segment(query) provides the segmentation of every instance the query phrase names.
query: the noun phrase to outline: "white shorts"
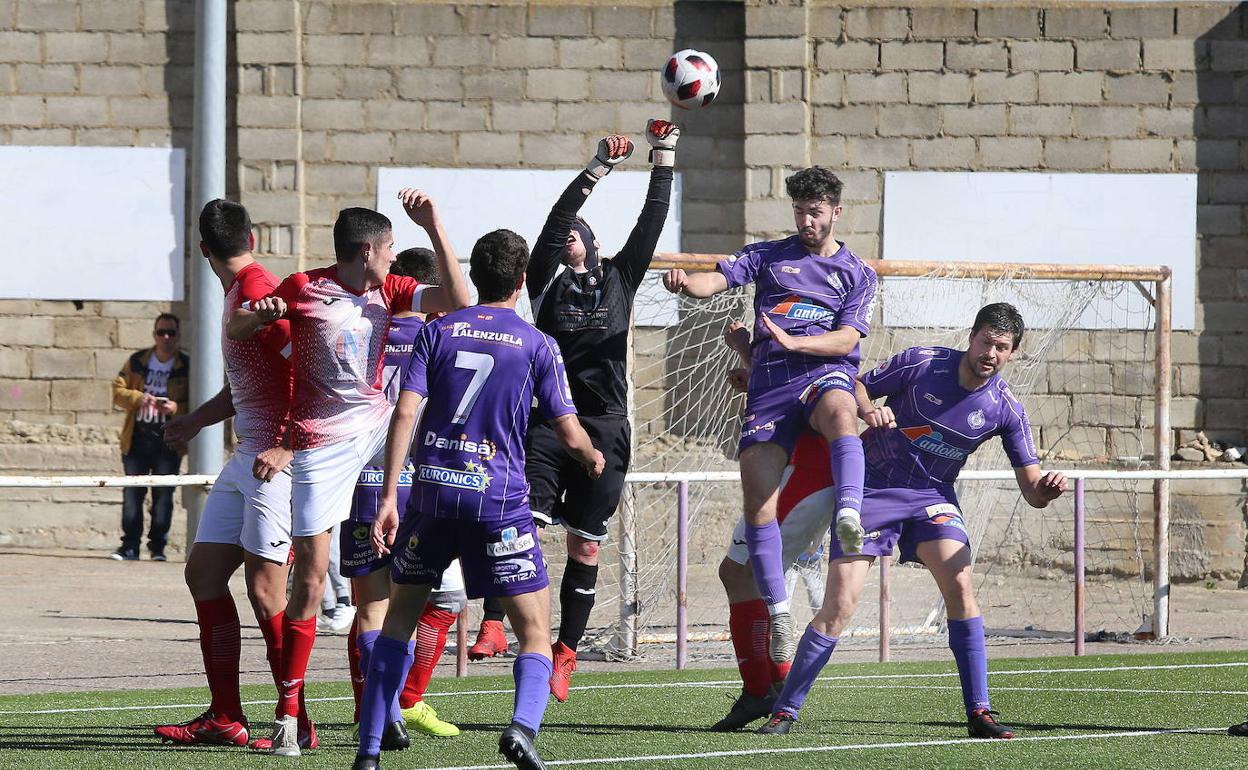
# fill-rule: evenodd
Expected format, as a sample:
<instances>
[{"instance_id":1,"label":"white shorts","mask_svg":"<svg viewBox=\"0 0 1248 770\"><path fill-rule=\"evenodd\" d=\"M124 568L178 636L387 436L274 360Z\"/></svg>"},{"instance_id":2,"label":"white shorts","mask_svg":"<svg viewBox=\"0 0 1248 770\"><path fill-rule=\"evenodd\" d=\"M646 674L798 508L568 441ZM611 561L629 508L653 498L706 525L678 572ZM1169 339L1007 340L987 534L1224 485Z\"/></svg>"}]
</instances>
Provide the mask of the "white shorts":
<instances>
[{"instance_id":1,"label":"white shorts","mask_svg":"<svg viewBox=\"0 0 1248 770\"><path fill-rule=\"evenodd\" d=\"M821 489L805 497L792 508L780 524L780 531L782 539L782 564L786 571L795 563L800 555L823 542L824 535L829 531L835 514L836 490L833 486ZM750 561L745 536L746 523L743 517L738 522L733 532L726 556L731 561L743 565Z\"/></svg>"},{"instance_id":2,"label":"white shorts","mask_svg":"<svg viewBox=\"0 0 1248 770\"><path fill-rule=\"evenodd\" d=\"M360 473L368 461L384 449L390 421L388 417L370 430L353 438L332 444L296 451L291 466L293 478L292 511L292 535L296 537L308 537L326 532L349 517L356 484Z\"/></svg>"},{"instance_id":3,"label":"white shorts","mask_svg":"<svg viewBox=\"0 0 1248 770\"><path fill-rule=\"evenodd\" d=\"M292 477L289 467L268 482L255 479L252 470L257 454L243 451L236 451L213 484L202 511L194 542L237 544L246 551L270 561L285 564L291 547L291 499Z\"/></svg>"}]
</instances>

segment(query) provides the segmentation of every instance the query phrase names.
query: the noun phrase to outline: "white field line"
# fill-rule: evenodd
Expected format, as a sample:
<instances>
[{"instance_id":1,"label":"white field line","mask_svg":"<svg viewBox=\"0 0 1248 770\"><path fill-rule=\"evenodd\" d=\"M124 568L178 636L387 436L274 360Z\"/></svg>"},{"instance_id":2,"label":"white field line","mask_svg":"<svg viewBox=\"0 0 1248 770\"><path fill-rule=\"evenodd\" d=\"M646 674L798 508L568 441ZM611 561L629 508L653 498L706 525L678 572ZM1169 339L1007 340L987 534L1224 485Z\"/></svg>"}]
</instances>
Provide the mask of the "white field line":
<instances>
[{"instance_id":1,"label":"white field line","mask_svg":"<svg viewBox=\"0 0 1248 770\"><path fill-rule=\"evenodd\" d=\"M1098 733L1050 736L1023 736L1008 740L986 741L969 738L955 739L865 744L787 747L658 755L611 757L544 761L547 766L564 766L619 763L664 762L685 760L766 755L789 754L947 746L970 746L1008 750L1004 747L1027 742L1042 742L1142 737L1181 734L1218 733L1226 731L1223 727L1210 727ZM515 766L510 764L445 767L437 770L506 770Z\"/></svg>"},{"instance_id":2,"label":"white field line","mask_svg":"<svg viewBox=\"0 0 1248 770\"><path fill-rule=\"evenodd\" d=\"M1248 667L1248 661L1204 664L1176 664L1009 670L989 671L990 677L1076 673L1109 673L1121 671L1177 670ZM570 690L581 692L608 690L660 689L673 688L715 688L739 685L739 679L678 682L593 685L573 686ZM0 715L51 714L202 708L203 703L127 706L110 706L36 710L0 710ZM948 678L957 676L956 672L937 673L850 675L846 676L827 675L817 678L818 682L833 682L909 679ZM1080 688L1048 688L1056 692L1110 692L1152 694L1244 695L1248 693L1237 691L1216 691ZM513 694L512 688L427 692L425 697L456 697L480 695ZM353 700L351 696L308 698L306 702L337 702ZM1024 691L1045 689L1025 687L1016 688L993 687L999 691L1019 690ZM272 705L273 701L246 701L241 705ZM891 686L892 689L926 689L928 686ZM876 685L870 689L891 689L888 685ZM864 685L854 685L836 689L849 689ZM946 689L959 689L951 686Z\"/></svg>"}]
</instances>

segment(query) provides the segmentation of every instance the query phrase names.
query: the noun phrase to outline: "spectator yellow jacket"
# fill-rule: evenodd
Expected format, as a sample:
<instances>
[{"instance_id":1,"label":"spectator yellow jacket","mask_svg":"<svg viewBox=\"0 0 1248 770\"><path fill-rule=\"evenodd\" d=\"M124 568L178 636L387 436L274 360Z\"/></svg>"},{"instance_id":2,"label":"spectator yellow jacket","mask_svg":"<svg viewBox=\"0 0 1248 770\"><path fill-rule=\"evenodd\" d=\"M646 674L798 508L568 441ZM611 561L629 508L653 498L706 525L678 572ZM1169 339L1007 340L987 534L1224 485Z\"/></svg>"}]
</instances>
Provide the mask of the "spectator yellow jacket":
<instances>
[{"instance_id":1,"label":"spectator yellow jacket","mask_svg":"<svg viewBox=\"0 0 1248 770\"><path fill-rule=\"evenodd\" d=\"M148 362L154 354L154 347L135 352L129 357L112 384L113 404L126 412L120 440L120 449L123 454L130 452L135 426L135 416L144 393ZM177 416L187 414L189 406L189 357L179 350L175 355L176 360L168 381L168 398L176 402L178 406ZM176 447L181 455L185 453L185 446Z\"/></svg>"}]
</instances>

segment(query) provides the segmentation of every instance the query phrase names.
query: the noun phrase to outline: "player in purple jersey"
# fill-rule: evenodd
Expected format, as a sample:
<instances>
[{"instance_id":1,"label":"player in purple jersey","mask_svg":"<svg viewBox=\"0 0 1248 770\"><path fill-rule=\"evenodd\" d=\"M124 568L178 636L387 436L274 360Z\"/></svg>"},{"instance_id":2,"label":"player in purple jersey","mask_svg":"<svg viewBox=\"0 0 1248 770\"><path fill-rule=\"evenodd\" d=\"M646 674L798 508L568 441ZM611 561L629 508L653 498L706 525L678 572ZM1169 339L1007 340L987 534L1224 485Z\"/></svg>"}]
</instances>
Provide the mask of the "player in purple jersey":
<instances>
[{"instance_id":1,"label":"player in purple jersey","mask_svg":"<svg viewBox=\"0 0 1248 770\"><path fill-rule=\"evenodd\" d=\"M755 321L745 416L739 442L746 540L755 581L769 611L772 661L783 662L793 657L794 643L776 510L780 482L798 436L810 426L829 443L832 471L837 487L835 532L846 552L858 553L864 540L860 517L864 464L862 443L858 435L854 384L859 358L859 339L867 334L878 287L874 271L833 236L834 224L840 218L842 183L831 171L817 166L799 171L785 180L798 233L785 239L754 244L719 264L715 272L689 274L674 268L663 277L667 290L702 299L734 287L755 283Z\"/></svg>"},{"instance_id":2,"label":"player in purple jersey","mask_svg":"<svg viewBox=\"0 0 1248 770\"><path fill-rule=\"evenodd\" d=\"M428 323L418 336L388 434L383 497L372 532L377 553L394 552L391 575L394 584L381 635L376 642L362 701L359 748L354 770L377 769L384 720L402 682L411 637L430 591L454 557L460 558L469 597L500 596L521 648L513 669L516 691L512 722L500 738L499 751L518 767L533 770L545 768L533 744L550 694L548 683L552 671L548 579L529 505L524 450L531 405L536 398L538 415L550 421L565 447L595 478L603 473L604 459L579 423L556 343L517 316L514 307L524 282L529 250L522 237L501 229L483 236L473 248L470 273L481 303ZM407 513L400 528L397 508L397 479L406 462L410 445L416 473ZM426 399L428 404L413 446L417 407Z\"/></svg>"},{"instance_id":3,"label":"player in purple jersey","mask_svg":"<svg viewBox=\"0 0 1248 770\"><path fill-rule=\"evenodd\" d=\"M1024 499L1034 508L1044 508L1066 490L1066 478L1059 472L1041 473L1025 411L999 374L1018 349L1025 326L1014 306L998 303L983 307L975 317L966 351L935 347L907 349L860 378L859 402L870 428L863 436L868 464L862 518L868 536L861 554L847 555L834 539L831 544L825 603L805 631L771 719L759 731L768 734L788 733L817 675L829 659L841 630L851 619L869 569L877 556L888 556L899 543L902 561L917 561L927 566L943 595L948 619L949 643L958 667L971 738L1012 738L1014 733L996 722L989 699L983 621L973 593L972 558L962 513L952 485L970 454L994 436L1000 436ZM875 409L870 399L887 397L885 405Z\"/></svg>"}]
</instances>

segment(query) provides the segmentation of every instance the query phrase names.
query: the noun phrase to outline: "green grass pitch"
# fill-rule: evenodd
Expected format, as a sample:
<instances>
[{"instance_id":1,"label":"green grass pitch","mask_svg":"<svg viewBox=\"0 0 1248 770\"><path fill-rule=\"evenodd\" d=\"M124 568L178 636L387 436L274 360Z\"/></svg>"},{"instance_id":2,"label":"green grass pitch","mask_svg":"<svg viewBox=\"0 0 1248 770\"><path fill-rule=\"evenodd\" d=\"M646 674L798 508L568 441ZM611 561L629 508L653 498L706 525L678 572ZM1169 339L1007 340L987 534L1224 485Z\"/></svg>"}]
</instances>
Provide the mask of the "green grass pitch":
<instances>
[{"instance_id":1,"label":"green grass pitch","mask_svg":"<svg viewBox=\"0 0 1248 770\"><path fill-rule=\"evenodd\" d=\"M711 733L705 729L725 712L737 689L733 670L653 671L576 674L572 698L565 704L551 703L538 744L550 766L692 768L898 767L906 768L1241 768L1248 764L1248 739L1228 738L1224 728L1248 715L1248 656L1230 653L1169 653L1165 654L992 660L993 705L1018 732L1019 741L968 741L952 662L832 665L818 682L795 729L788 737ZM150 731L153 724L188 719L199 712L207 690L148 690L0 697L0 768L95 768L101 770L155 768L348 768L352 759L350 689L345 682L310 685L308 696L323 747L296 760L254 755L241 749L160 746ZM382 758L386 769L500 766L495 742L511 711L510 677L435 678L429 700L443 717L460 725L465 733L456 739L414 739L412 749ZM257 734L266 735L272 689L256 685L243 692Z\"/></svg>"}]
</instances>

